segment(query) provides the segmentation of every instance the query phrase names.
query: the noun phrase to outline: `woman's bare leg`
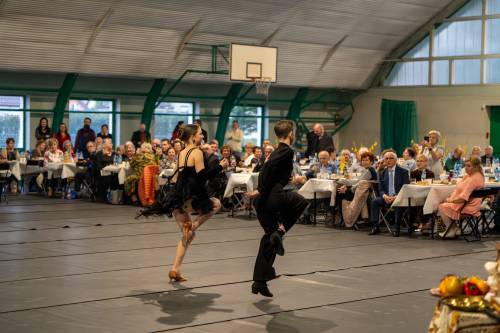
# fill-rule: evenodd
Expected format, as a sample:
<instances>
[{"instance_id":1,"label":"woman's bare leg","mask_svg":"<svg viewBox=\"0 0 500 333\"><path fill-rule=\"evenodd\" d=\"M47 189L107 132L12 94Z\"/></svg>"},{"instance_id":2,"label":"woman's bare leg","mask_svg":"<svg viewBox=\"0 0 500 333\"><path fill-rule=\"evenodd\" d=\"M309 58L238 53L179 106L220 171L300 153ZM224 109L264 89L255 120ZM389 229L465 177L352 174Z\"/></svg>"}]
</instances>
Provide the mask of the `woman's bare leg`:
<instances>
[{"instance_id":1,"label":"woman's bare leg","mask_svg":"<svg viewBox=\"0 0 500 333\"><path fill-rule=\"evenodd\" d=\"M206 214L202 215L198 215L198 217L193 221L192 225L192 229L193 231L197 229L198 228L220 210L221 206L221 205L220 201L216 198L211 198L211 199L213 203L213 210L210 212Z\"/></svg>"},{"instance_id":2,"label":"woman's bare leg","mask_svg":"<svg viewBox=\"0 0 500 333\"><path fill-rule=\"evenodd\" d=\"M180 240L177 246L176 253L173 264L172 269L173 271L180 272L180 268L181 266L189 244L184 240ZM183 232L185 224L191 224L190 215L186 212L182 210L175 209L173 213L177 223Z\"/></svg>"}]
</instances>

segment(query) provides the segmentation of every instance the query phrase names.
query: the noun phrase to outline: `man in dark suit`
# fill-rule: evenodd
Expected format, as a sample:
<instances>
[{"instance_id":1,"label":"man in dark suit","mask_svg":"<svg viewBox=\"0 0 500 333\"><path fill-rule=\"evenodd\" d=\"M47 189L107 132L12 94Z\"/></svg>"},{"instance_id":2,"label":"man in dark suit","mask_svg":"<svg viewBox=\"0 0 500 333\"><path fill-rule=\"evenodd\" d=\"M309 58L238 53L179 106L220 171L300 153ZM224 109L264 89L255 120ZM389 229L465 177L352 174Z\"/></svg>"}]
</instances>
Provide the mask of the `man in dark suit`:
<instances>
[{"instance_id":1,"label":"man in dark suit","mask_svg":"<svg viewBox=\"0 0 500 333\"><path fill-rule=\"evenodd\" d=\"M322 151L326 151L330 148L334 149L334 145L332 137L326 133L322 124L317 123L313 127L313 131L307 134L307 149L305 153L306 157L312 156Z\"/></svg>"},{"instance_id":2,"label":"man in dark suit","mask_svg":"<svg viewBox=\"0 0 500 333\"><path fill-rule=\"evenodd\" d=\"M151 142L151 134L147 131L146 130L146 125L142 122L139 127L139 130L134 132L133 133L131 140L134 145L138 150L144 142Z\"/></svg>"},{"instance_id":3,"label":"man in dark suit","mask_svg":"<svg viewBox=\"0 0 500 333\"><path fill-rule=\"evenodd\" d=\"M254 202L257 213L257 217L265 233L261 240L258 254L256 259L253 278L252 293L270 297L274 296L267 287L267 281L277 278L273 265L276 255L284 255L282 237L296 222L308 205L307 201L296 192L287 192L282 189L288 184L293 168L294 151L290 147L293 141L293 121L283 120L277 122L274 128L275 133L280 142L277 149L272 153L264 165L259 175L258 190L247 194L248 198L257 198Z\"/></svg>"},{"instance_id":4,"label":"man in dark suit","mask_svg":"<svg viewBox=\"0 0 500 333\"><path fill-rule=\"evenodd\" d=\"M409 184L409 175L407 170L397 165L397 156L394 152L390 151L385 153L384 158L386 169L380 174L379 187L380 196L372 201L371 205L370 220L372 225L372 229L369 235L374 235L380 233L379 224L379 214L382 207L390 207L404 184ZM398 207L395 210L395 218L396 228L393 234L394 237L399 237L401 220L403 209L404 208ZM409 234L413 231L410 225Z\"/></svg>"}]
</instances>

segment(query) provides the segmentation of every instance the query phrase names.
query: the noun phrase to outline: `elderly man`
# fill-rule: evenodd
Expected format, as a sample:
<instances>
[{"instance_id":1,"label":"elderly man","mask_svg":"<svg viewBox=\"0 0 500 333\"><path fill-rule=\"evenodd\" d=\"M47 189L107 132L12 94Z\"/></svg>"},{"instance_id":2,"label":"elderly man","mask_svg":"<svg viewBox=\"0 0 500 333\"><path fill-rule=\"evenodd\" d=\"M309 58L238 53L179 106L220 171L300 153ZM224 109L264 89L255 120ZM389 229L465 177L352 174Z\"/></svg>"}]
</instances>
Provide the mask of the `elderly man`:
<instances>
[{"instance_id":1,"label":"elderly man","mask_svg":"<svg viewBox=\"0 0 500 333\"><path fill-rule=\"evenodd\" d=\"M307 178L316 178L318 174L322 172L326 172L332 174L336 172L336 168L334 164L330 163L330 154L326 151L323 151L319 152L318 157L319 163L311 166L310 170L306 173Z\"/></svg>"},{"instance_id":2,"label":"elderly man","mask_svg":"<svg viewBox=\"0 0 500 333\"><path fill-rule=\"evenodd\" d=\"M481 157L481 161L484 167L485 166L489 166L493 165L493 147L490 145L489 145L483 149L485 154L482 156Z\"/></svg>"},{"instance_id":3,"label":"elderly man","mask_svg":"<svg viewBox=\"0 0 500 333\"><path fill-rule=\"evenodd\" d=\"M380 233L379 223L379 215L382 208L391 206L400 190L405 184L409 184L409 175L407 170L397 165L397 156L394 152L390 151L384 154L385 170L381 173L379 187L380 196L373 200L371 204L370 219L372 225L372 229L369 235L375 235ZM395 210L395 221L396 227L393 236L395 237L399 237L402 212L402 208L397 207ZM410 235L413 231L413 228L410 226L408 231Z\"/></svg>"},{"instance_id":4,"label":"elderly man","mask_svg":"<svg viewBox=\"0 0 500 333\"><path fill-rule=\"evenodd\" d=\"M313 131L307 134L307 149L305 153L305 157L313 156L321 151L325 151L332 146L334 149L334 145L332 137L326 133L322 124L316 123L313 127Z\"/></svg>"},{"instance_id":5,"label":"elderly man","mask_svg":"<svg viewBox=\"0 0 500 333\"><path fill-rule=\"evenodd\" d=\"M244 136L242 131L239 127L238 121L234 120L232 124L232 128L227 132L225 136L227 146L228 145L229 145L236 156L241 157L242 148L241 144Z\"/></svg>"},{"instance_id":6,"label":"elderly man","mask_svg":"<svg viewBox=\"0 0 500 333\"><path fill-rule=\"evenodd\" d=\"M142 122L139 126L139 130L135 131L132 136L131 140L135 147L139 147L145 142L151 142L151 134L147 131L146 130L146 125Z\"/></svg>"},{"instance_id":7,"label":"elderly man","mask_svg":"<svg viewBox=\"0 0 500 333\"><path fill-rule=\"evenodd\" d=\"M458 147L454 149L453 155L446 159L444 167L444 169L448 172L456 170L460 170L462 169L464 164L463 155L464 151L462 148Z\"/></svg>"}]
</instances>

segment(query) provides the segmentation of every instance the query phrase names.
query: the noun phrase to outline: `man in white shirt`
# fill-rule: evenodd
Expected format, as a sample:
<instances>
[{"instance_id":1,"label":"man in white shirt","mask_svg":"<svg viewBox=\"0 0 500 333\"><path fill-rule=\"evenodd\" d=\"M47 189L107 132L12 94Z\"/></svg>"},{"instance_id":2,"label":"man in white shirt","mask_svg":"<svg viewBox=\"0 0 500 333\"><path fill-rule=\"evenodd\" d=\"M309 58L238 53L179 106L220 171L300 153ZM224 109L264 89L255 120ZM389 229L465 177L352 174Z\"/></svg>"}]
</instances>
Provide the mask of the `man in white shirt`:
<instances>
[{"instance_id":1,"label":"man in white shirt","mask_svg":"<svg viewBox=\"0 0 500 333\"><path fill-rule=\"evenodd\" d=\"M225 136L227 146L228 145L229 145L234 153L239 156L241 155L242 149L241 145L243 138L243 132L239 128L238 121L234 120L232 124L232 129L227 132Z\"/></svg>"}]
</instances>

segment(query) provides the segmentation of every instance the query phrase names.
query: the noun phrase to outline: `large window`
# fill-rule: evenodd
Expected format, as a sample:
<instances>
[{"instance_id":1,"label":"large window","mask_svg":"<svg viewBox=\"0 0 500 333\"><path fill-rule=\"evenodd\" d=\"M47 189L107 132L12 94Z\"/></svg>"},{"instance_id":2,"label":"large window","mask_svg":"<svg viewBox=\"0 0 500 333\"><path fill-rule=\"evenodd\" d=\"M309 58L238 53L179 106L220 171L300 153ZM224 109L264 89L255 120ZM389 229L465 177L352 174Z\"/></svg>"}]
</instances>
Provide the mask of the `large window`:
<instances>
[{"instance_id":1,"label":"large window","mask_svg":"<svg viewBox=\"0 0 500 333\"><path fill-rule=\"evenodd\" d=\"M244 138L242 142L242 146L251 141L255 145L260 146L262 141L263 129L264 122L263 121L263 108L260 106L237 106L232 109L231 114L228 125L228 130L231 128L233 120L237 120L240 128L244 134Z\"/></svg>"},{"instance_id":2,"label":"large window","mask_svg":"<svg viewBox=\"0 0 500 333\"><path fill-rule=\"evenodd\" d=\"M109 128L109 132L113 135L113 124L114 104L114 100L74 99L70 99L68 104L69 114L69 122L68 126L71 137L74 143L78 130L83 127L83 122L86 117L88 117L92 119L91 127L97 135L101 129L101 125L106 124ZM53 130L58 131L58 127ZM119 138L115 138L116 141Z\"/></svg>"},{"instance_id":3,"label":"large window","mask_svg":"<svg viewBox=\"0 0 500 333\"><path fill-rule=\"evenodd\" d=\"M398 60L385 80L385 86L460 85L495 84L500 83L499 71L496 67L500 58L500 0L470 0L450 17L435 25L432 32Z\"/></svg>"},{"instance_id":4,"label":"large window","mask_svg":"<svg viewBox=\"0 0 500 333\"><path fill-rule=\"evenodd\" d=\"M155 109L154 124L154 137L161 139L170 139L175 128L175 127L179 121L184 121L185 124L189 124L193 123L194 111L194 107L193 103L171 103L163 102Z\"/></svg>"},{"instance_id":5,"label":"large window","mask_svg":"<svg viewBox=\"0 0 500 333\"><path fill-rule=\"evenodd\" d=\"M0 96L0 147L4 147L6 143L6 139L11 137L14 138L17 148L24 148L24 96Z\"/></svg>"}]
</instances>

